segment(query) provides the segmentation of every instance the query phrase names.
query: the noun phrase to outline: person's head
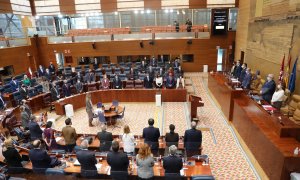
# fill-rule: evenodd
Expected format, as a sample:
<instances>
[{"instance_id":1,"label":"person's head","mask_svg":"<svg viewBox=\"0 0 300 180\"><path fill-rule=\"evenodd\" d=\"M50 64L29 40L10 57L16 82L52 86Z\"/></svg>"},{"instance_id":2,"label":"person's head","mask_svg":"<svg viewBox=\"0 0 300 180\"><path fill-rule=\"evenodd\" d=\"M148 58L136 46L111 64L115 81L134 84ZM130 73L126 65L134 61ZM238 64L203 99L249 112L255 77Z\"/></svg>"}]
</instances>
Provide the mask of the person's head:
<instances>
[{"instance_id":1,"label":"person's head","mask_svg":"<svg viewBox=\"0 0 300 180\"><path fill-rule=\"evenodd\" d=\"M26 75L25 74L23 78L26 79L29 77Z\"/></svg>"},{"instance_id":2,"label":"person's head","mask_svg":"<svg viewBox=\"0 0 300 180\"><path fill-rule=\"evenodd\" d=\"M77 81L77 83L80 83L81 82L79 78Z\"/></svg>"},{"instance_id":3,"label":"person's head","mask_svg":"<svg viewBox=\"0 0 300 180\"><path fill-rule=\"evenodd\" d=\"M245 68L243 69L247 68L247 63L243 63L242 68Z\"/></svg>"},{"instance_id":4,"label":"person's head","mask_svg":"<svg viewBox=\"0 0 300 180\"><path fill-rule=\"evenodd\" d=\"M52 121L48 121L46 124L46 128L51 128L52 126Z\"/></svg>"},{"instance_id":5,"label":"person's head","mask_svg":"<svg viewBox=\"0 0 300 180\"><path fill-rule=\"evenodd\" d=\"M9 147L13 147L13 142L11 138L9 138L5 140L4 143L4 147L8 148Z\"/></svg>"},{"instance_id":6,"label":"person's head","mask_svg":"<svg viewBox=\"0 0 300 180\"><path fill-rule=\"evenodd\" d=\"M124 132L124 134L129 134L130 133L130 129L128 125L125 125L123 130Z\"/></svg>"},{"instance_id":7,"label":"person's head","mask_svg":"<svg viewBox=\"0 0 300 180\"><path fill-rule=\"evenodd\" d=\"M41 144L41 141L39 140L34 140L32 144L33 146L33 148L39 148Z\"/></svg>"},{"instance_id":8,"label":"person's head","mask_svg":"<svg viewBox=\"0 0 300 180\"><path fill-rule=\"evenodd\" d=\"M88 139L87 141L86 139L82 141L80 145L82 149L88 149L89 144Z\"/></svg>"},{"instance_id":9,"label":"person's head","mask_svg":"<svg viewBox=\"0 0 300 180\"><path fill-rule=\"evenodd\" d=\"M148 121L149 126L153 126L154 124L154 119L152 118L151 117Z\"/></svg>"},{"instance_id":10,"label":"person's head","mask_svg":"<svg viewBox=\"0 0 300 180\"><path fill-rule=\"evenodd\" d=\"M67 84L67 80L65 80L63 81L66 86Z\"/></svg>"},{"instance_id":11,"label":"person's head","mask_svg":"<svg viewBox=\"0 0 300 180\"><path fill-rule=\"evenodd\" d=\"M68 118L65 120L65 124L68 125L72 125L72 122L70 118Z\"/></svg>"},{"instance_id":12,"label":"person's head","mask_svg":"<svg viewBox=\"0 0 300 180\"><path fill-rule=\"evenodd\" d=\"M251 73L251 69L249 68L247 68L246 71L247 75L249 73Z\"/></svg>"},{"instance_id":13,"label":"person's head","mask_svg":"<svg viewBox=\"0 0 300 180\"><path fill-rule=\"evenodd\" d=\"M32 122L36 122L37 119L36 116L32 115L34 116L31 116L31 120Z\"/></svg>"},{"instance_id":14,"label":"person's head","mask_svg":"<svg viewBox=\"0 0 300 180\"><path fill-rule=\"evenodd\" d=\"M103 125L102 123L101 128L102 131L106 131L107 127L104 123Z\"/></svg>"},{"instance_id":15,"label":"person's head","mask_svg":"<svg viewBox=\"0 0 300 180\"><path fill-rule=\"evenodd\" d=\"M93 72L91 71L93 70L89 69L89 73Z\"/></svg>"},{"instance_id":16,"label":"person's head","mask_svg":"<svg viewBox=\"0 0 300 180\"><path fill-rule=\"evenodd\" d=\"M77 75L80 76L81 75L80 72L77 72Z\"/></svg>"},{"instance_id":17,"label":"person's head","mask_svg":"<svg viewBox=\"0 0 300 180\"><path fill-rule=\"evenodd\" d=\"M196 121L192 121L191 123L191 127L192 129L196 129L197 123Z\"/></svg>"},{"instance_id":18,"label":"person's head","mask_svg":"<svg viewBox=\"0 0 300 180\"><path fill-rule=\"evenodd\" d=\"M267 81L272 81L274 77L274 75L272 74L268 74L267 79Z\"/></svg>"},{"instance_id":19,"label":"person's head","mask_svg":"<svg viewBox=\"0 0 300 180\"><path fill-rule=\"evenodd\" d=\"M150 146L146 143L145 143L139 148L138 155L139 153L139 158L144 159L151 155L152 154L151 151Z\"/></svg>"},{"instance_id":20,"label":"person's head","mask_svg":"<svg viewBox=\"0 0 300 180\"><path fill-rule=\"evenodd\" d=\"M240 64L240 60L238 60L237 63L238 67Z\"/></svg>"},{"instance_id":21,"label":"person's head","mask_svg":"<svg viewBox=\"0 0 300 180\"><path fill-rule=\"evenodd\" d=\"M119 150L119 142L114 140L113 142L112 140L112 148L113 152L118 152Z\"/></svg>"},{"instance_id":22,"label":"person's head","mask_svg":"<svg viewBox=\"0 0 300 180\"><path fill-rule=\"evenodd\" d=\"M175 145L171 145L169 148L169 151L171 155L175 155L177 151L177 147Z\"/></svg>"},{"instance_id":23,"label":"person's head","mask_svg":"<svg viewBox=\"0 0 300 180\"><path fill-rule=\"evenodd\" d=\"M47 67L46 72L49 73L49 69Z\"/></svg>"},{"instance_id":24,"label":"person's head","mask_svg":"<svg viewBox=\"0 0 300 180\"><path fill-rule=\"evenodd\" d=\"M169 128L171 133L174 133L175 127L175 125L171 124L170 123Z\"/></svg>"},{"instance_id":25,"label":"person's head","mask_svg":"<svg viewBox=\"0 0 300 180\"><path fill-rule=\"evenodd\" d=\"M107 75L105 74L104 73L103 78L107 78Z\"/></svg>"},{"instance_id":26,"label":"person's head","mask_svg":"<svg viewBox=\"0 0 300 180\"><path fill-rule=\"evenodd\" d=\"M285 85L281 83L278 83L277 88L279 90L285 90Z\"/></svg>"},{"instance_id":27,"label":"person's head","mask_svg":"<svg viewBox=\"0 0 300 180\"><path fill-rule=\"evenodd\" d=\"M42 69L42 65L39 65L39 68Z\"/></svg>"},{"instance_id":28,"label":"person's head","mask_svg":"<svg viewBox=\"0 0 300 180\"><path fill-rule=\"evenodd\" d=\"M25 107L23 106L21 106L20 109L23 113L25 111Z\"/></svg>"},{"instance_id":29,"label":"person's head","mask_svg":"<svg viewBox=\"0 0 300 180\"><path fill-rule=\"evenodd\" d=\"M169 73L169 77L172 77L172 73Z\"/></svg>"}]
</instances>

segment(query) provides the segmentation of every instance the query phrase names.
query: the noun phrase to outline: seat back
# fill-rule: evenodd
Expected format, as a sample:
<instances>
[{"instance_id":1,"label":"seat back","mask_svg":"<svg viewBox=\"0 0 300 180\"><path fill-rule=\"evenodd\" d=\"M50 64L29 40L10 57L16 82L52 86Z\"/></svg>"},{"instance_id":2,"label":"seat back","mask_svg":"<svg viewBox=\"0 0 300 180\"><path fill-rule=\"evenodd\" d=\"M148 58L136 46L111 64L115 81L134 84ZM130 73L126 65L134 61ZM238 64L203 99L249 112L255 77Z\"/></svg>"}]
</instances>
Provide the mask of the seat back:
<instances>
[{"instance_id":1,"label":"seat back","mask_svg":"<svg viewBox=\"0 0 300 180\"><path fill-rule=\"evenodd\" d=\"M102 106L102 102L98 102L97 104L97 108L101 108Z\"/></svg>"},{"instance_id":2,"label":"seat back","mask_svg":"<svg viewBox=\"0 0 300 180\"><path fill-rule=\"evenodd\" d=\"M300 101L297 106L297 108L294 113L293 115L293 119L297 121L300 121Z\"/></svg>"},{"instance_id":3,"label":"seat back","mask_svg":"<svg viewBox=\"0 0 300 180\"><path fill-rule=\"evenodd\" d=\"M125 86L126 89L133 88L134 88L134 84L133 80L127 80L126 83L126 88Z\"/></svg>"},{"instance_id":4,"label":"seat back","mask_svg":"<svg viewBox=\"0 0 300 180\"><path fill-rule=\"evenodd\" d=\"M117 100L113 100L112 103L113 106L117 107L119 105L119 101Z\"/></svg>"},{"instance_id":5,"label":"seat back","mask_svg":"<svg viewBox=\"0 0 300 180\"><path fill-rule=\"evenodd\" d=\"M98 112L98 118L101 123L106 123L107 122L103 112Z\"/></svg>"},{"instance_id":6,"label":"seat back","mask_svg":"<svg viewBox=\"0 0 300 180\"><path fill-rule=\"evenodd\" d=\"M46 176L51 175L64 175L64 170L63 169L51 168L47 168L45 172L45 175L48 175Z\"/></svg>"}]
</instances>

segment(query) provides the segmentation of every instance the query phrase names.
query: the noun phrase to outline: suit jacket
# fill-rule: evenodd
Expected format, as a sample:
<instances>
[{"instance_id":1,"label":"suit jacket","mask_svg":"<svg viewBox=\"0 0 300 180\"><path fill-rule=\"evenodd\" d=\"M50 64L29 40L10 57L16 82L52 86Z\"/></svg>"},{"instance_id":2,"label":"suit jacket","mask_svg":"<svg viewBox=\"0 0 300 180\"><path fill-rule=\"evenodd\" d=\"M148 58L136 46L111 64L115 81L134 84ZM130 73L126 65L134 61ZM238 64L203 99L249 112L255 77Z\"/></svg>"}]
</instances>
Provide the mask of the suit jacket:
<instances>
[{"instance_id":1,"label":"suit jacket","mask_svg":"<svg viewBox=\"0 0 300 180\"><path fill-rule=\"evenodd\" d=\"M86 83L90 83L95 81L95 77L94 73L87 73L85 77L85 79Z\"/></svg>"},{"instance_id":2,"label":"suit jacket","mask_svg":"<svg viewBox=\"0 0 300 180\"><path fill-rule=\"evenodd\" d=\"M250 89L251 82L252 78L252 74L251 73L247 73L249 74L246 74L242 83L242 87L245 89Z\"/></svg>"},{"instance_id":3,"label":"suit jacket","mask_svg":"<svg viewBox=\"0 0 300 180\"><path fill-rule=\"evenodd\" d=\"M165 173L175 173L180 174L180 170L181 170L183 166L182 159L179 157L175 155L170 155L168 156L163 158L163 166L165 170Z\"/></svg>"},{"instance_id":4,"label":"suit jacket","mask_svg":"<svg viewBox=\"0 0 300 180\"><path fill-rule=\"evenodd\" d=\"M145 143L146 143L150 146L152 150L156 150L160 147L159 146L158 140L160 136L160 132L159 129L152 126L150 126L143 129L143 138L145 139Z\"/></svg>"},{"instance_id":5,"label":"suit jacket","mask_svg":"<svg viewBox=\"0 0 300 180\"><path fill-rule=\"evenodd\" d=\"M149 89L153 88L153 78L151 77L149 77L149 81L147 77L145 77L144 80L144 87Z\"/></svg>"},{"instance_id":6,"label":"suit jacket","mask_svg":"<svg viewBox=\"0 0 300 180\"><path fill-rule=\"evenodd\" d=\"M75 86L77 93L81 93L83 90L83 85L80 81L78 84L78 81L75 85Z\"/></svg>"},{"instance_id":7,"label":"suit jacket","mask_svg":"<svg viewBox=\"0 0 300 180\"><path fill-rule=\"evenodd\" d=\"M62 131L62 135L64 138L66 145L71 145L76 144L77 136L75 128L71 127L73 126L68 125L64 127L63 127Z\"/></svg>"},{"instance_id":8,"label":"suit jacket","mask_svg":"<svg viewBox=\"0 0 300 180\"><path fill-rule=\"evenodd\" d=\"M190 129L185 131L184 140L184 146L186 149L187 150L197 151L201 145L202 143L202 132L199 130L194 129Z\"/></svg>"},{"instance_id":9,"label":"suit jacket","mask_svg":"<svg viewBox=\"0 0 300 180\"><path fill-rule=\"evenodd\" d=\"M165 139L166 143L166 144L168 147L172 145L176 145L178 147L179 136L178 133L166 133Z\"/></svg>"},{"instance_id":10,"label":"suit jacket","mask_svg":"<svg viewBox=\"0 0 300 180\"><path fill-rule=\"evenodd\" d=\"M177 69L180 65L181 64L177 61L174 61L174 67L177 67Z\"/></svg>"},{"instance_id":11,"label":"suit jacket","mask_svg":"<svg viewBox=\"0 0 300 180\"><path fill-rule=\"evenodd\" d=\"M107 156L107 162L111 167L111 171L121 171L128 172L129 159L128 158L127 154L122 152L109 152Z\"/></svg>"},{"instance_id":12,"label":"suit jacket","mask_svg":"<svg viewBox=\"0 0 300 180\"><path fill-rule=\"evenodd\" d=\"M12 80L10 83L11 88L14 92L18 90L17 89L19 88L19 82L16 80Z\"/></svg>"},{"instance_id":13,"label":"suit jacket","mask_svg":"<svg viewBox=\"0 0 300 180\"><path fill-rule=\"evenodd\" d=\"M23 99L27 99L28 95L28 89L26 88L21 88L19 89L20 95L21 95Z\"/></svg>"},{"instance_id":14,"label":"suit jacket","mask_svg":"<svg viewBox=\"0 0 300 180\"><path fill-rule=\"evenodd\" d=\"M114 89L122 89L122 82L120 78L118 78L118 81L115 77L113 80L113 85Z\"/></svg>"},{"instance_id":15,"label":"suit jacket","mask_svg":"<svg viewBox=\"0 0 300 180\"><path fill-rule=\"evenodd\" d=\"M28 126L30 133L31 140L42 139L42 136L43 132L41 128L40 127L37 122L31 121L28 124Z\"/></svg>"},{"instance_id":16,"label":"suit jacket","mask_svg":"<svg viewBox=\"0 0 300 180\"><path fill-rule=\"evenodd\" d=\"M239 81L242 82L243 82L244 79L246 75L246 68L242 70L240 76L239 77Z\"/></svg>"},{"instance_id":17,"label":"suit jacket","mask_svg":"<svg viewBox=\"0 0 300 180\"><path fill-rule=\"evenodd\" d=\"M158 64L157 63L155 59L151 59L150 64L150 65L154 67Z\"/></svg>"},{"instance_id":18,"label":"suit jacket","mask_svg":"<svg viewBox=\"0 0 300 180\"><path fill-rule=\"evenodd\" d=\"M103 89L109 89L110 87L110 82L108 78L105 79L104 77L101 82L101 85Z\"/></svg>"},{"instance_id":19,"label":"suit jacket","mask_svg":"<svg viewBox=\"0 0 300 180\"><path fill-rule=\"evenodd\" d=\"M266 81L262 87L262 98L269 103L270 103L273 95L276 89L276 82L275 84L274 80L268 81L270 82Z\"/></svg>"},{"instance_id":20,"label":"suit jacket","mask_svg":"<svg viewBox=\"0 0 300 180\"><path fill-rule=\"evenodd\" d=\"M32 111L30 107L26 104L21 105L25 108L25 112L30 116L32 115Z\"/></svg>"},{"instance_id":21,"label":"suit jacket","mask_svg":"<svg viewBox=\"0 0 300 180\"><path fill-rule=\"evenodd\" d=\"M50 168L51 166L51 157L48 155L46 150L40 149L31 149L29 152L29 157L32 163L33 168Z\"/></svg>"},{"instance_id":22,"label":"suit jacket","mask_svg":"<svg viewBox=\"0 0 300 180\"><path fill-rule=\"evenodd\" d=\"M56 70L55 66L53 64L48 67L49 71L51 74L55 74Z\"/></svg>"},{"instance_id":23,"label":"suit jacket","mask_svg":"<svg viewBox=\"0 0 300 180\"><path fill-rule=\"evenodd\" d=\"M44 77L49 81L50 81L52 80L52 76L50 70L49 73L45 72Z\"/></svg>"},{"instance_id":24,"label":"suit jacket","mask_svg":"<svg viewBox=\"0 0 300 180\"><path fill-rule=\"evenodd\" d=\"M22 161L21 157L17 150L13 147L8 147L7 150L3 151L2 152L3 156L5 157L6 163L8 166L9 167L23 167L21 163Z\"/></svg>"},{"instance_id":25,"label":"suit jacket","mask_svg":"<svg viewBox=\"0 0 300 180\"><path fill-rule=\"evenodd\" d=\"M242 66L240 64L238 67L237 65L234 72L234 76L237 78L239 78L242 70L243 70Z\"/></svg>"},{"instance_id":26,"label":"suit jacket","mask_svg":"<svg viewBox=\"0 0 300 180\"><path fill-rule=\"evenodd\" d=\"M85 82L83 80L83 76L81 74L80 76L76 75L76 81L77 83L78 79L82 82Z\"/></svg>"},{"instance_id":27,"label":"suit jacket","mask_svg":"<svg viewBox=\"0 0 300 180\"><path fill-rule=\"evenodd\" d=\"M100 148L99 146L100 151L110 151L110 150L112 143L113 139L112 134L111 132L103 131L97 133L97 137L100 141Z\"/></svg>"},{"instance_id":28,"label":"suit jacket","mask_svg":"<svg viewBox=\"0 0 300 180\"><path fill-rule=\"evenodd\" d=\"M97 170L95 164L96 166L97 162L95 155L95 152L87 150L79 150L81 151L77 151L76 154L78 160L81 166L81 170Z\"/></svg>"},{"instance_id":29,"label":"suit jacket","mask_svg":"<svg viewBox=\"0 0 300 180\"><path fill-rule=\"evenodd\" d=\"M44 76L46 72L44 68L43 67L43 72L39 67L38 69L38 73L39 77L40 77Z\"/></svg>"},{"instance_id":30,"label":"suit jacket","mask_svg":"<svg viewBox=\"0 0 300 180\"><path fill-rule=\"evenodd\" d=\"M57 88L53 87L51 89L51 95L52 101L55 101L59 99L58 97L60 96L59 90Z\"/></svg>"},{"instance_id":31,"label":"suit jacket","mask_svg":"<svg viewBox=\"0 0 300 180\"><path fill-rule=\"evenodd\" d=\"M21 114L22 127L24 128L28 128L28 125L30 121L30 116L26 111L22 111Z\"/></svg>"},{"instance_id":32,"label":"suit jacket","mask_svg":"<svg viewBox=\"0 0 300 180\"><path fill-rule=\"evenodd\" d=\"M175 88L176 82L175 83L175 78L174 77L170 78L169 75L166 79L166 87L169 88Z\"/></svg>"},{"instance_id":33,"label":"suit jacket","mask_svg":"<svg viewBox=\"0 0 300 180\"><path fill-rule=\"evenodd\" d=\"M68 84L64 84L62 88L63 92L63 94L66 96L64 97L68 97L71 96L71 92L70 85Z\"/></svg>"}]
</instances>

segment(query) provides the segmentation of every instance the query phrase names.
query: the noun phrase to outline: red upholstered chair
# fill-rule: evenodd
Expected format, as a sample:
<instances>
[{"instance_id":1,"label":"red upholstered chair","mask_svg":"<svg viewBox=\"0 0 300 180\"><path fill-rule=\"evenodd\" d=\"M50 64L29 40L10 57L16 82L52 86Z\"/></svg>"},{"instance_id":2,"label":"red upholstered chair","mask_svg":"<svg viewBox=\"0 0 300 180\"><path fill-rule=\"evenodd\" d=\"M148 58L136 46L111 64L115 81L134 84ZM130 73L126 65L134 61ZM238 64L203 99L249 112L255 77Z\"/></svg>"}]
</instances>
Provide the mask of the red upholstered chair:
<instances>
[{"instance_id":1,"label":"red upholstered chair","mask_svg":"<svg viewBox=\"0 0 300 180\"><path fill-rule=\"evenodd\" d=\"M126 83L125 89L133 89L134 87L134 81L132 80L127 80Z\"/></svg>"},{"instance_id":2,"label":"red upholstered chair","mask_svg":"<svg viewBox=\"0 0 300 180\"><path fill-rule=\"evenodd\" d=\"M144 88L144 82L143 81L138 79L139 80L135 80L135 88Z\"/></svg>"},{"instance_id":3,"label":"red upholstered chair","mask_svg":"<svg viewBox=\"0 0 300 180\"><path fill-rule=\"evenodd\" d=\"M97 88L96 83L92 83L87 85L88 87L88 91L93 91L97 90Z\"/></svg>"}]
</instances>

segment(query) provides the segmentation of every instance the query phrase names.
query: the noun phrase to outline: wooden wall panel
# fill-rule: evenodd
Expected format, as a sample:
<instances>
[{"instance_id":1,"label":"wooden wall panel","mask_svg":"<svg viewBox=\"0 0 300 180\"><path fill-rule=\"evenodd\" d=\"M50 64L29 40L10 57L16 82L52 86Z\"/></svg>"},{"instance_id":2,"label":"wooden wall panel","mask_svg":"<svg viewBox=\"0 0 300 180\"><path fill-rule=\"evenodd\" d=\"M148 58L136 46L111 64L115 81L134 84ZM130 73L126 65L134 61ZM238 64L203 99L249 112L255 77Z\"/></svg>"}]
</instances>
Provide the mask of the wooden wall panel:
<instances>
[{"instance_id":1,"label":"wooden wall panel","mask_svg":"<svg viewBox=\"0 0 300 180\"><path fill-rule=\"evenodd\" d=\"M0 13L12 13L12 9L11 5L10 0L0 0Z\"/></svg>"},{"instance_id":2,"label":"wooden wall panel","mask_svg":"<svg viewBox=\"0 0 300 180\"><path fill-rule=\"evenodd\" d=\"M203 71L203 65L209 65L209 70L215 70L217 62L217 51L216 46L220 46L221 48L228 49L234 40L235 36L235 32L231 32L226 36L217 36L210 39L196 39L192 40L192 44L188 45L186 39L168 40L155 40L155 44L153 46L149 44L149 41L143 41L145 47L140 49L139 40L135 41L123 41L101 42L95 42L96 49L92 49L92 42L80 43L58 44L47 44L47 38L39 38L38 45L39 43L39 50L40 64L49 66L48 65L50 61L55 61L54 51L62 53L66 50L70 50L70 54L73 58L73 62L72 66L77 66L77 57L88 56L110 56L110 59L115 61L117 56L136 55L150 55L169 54L173 55L188 54L194 54L194 62L188 63L183 63L182 66L185 71Z\"/></svg>"},{"instance_id":3,"label":"wooden wall panel","mask_svg":"<svg viewBox=\"0 0 300 180\"><path fill-rule=\"evenodd\" d=\"M76 14L75 4L75 0L59 0L60 10L61 14Z\"/></svg>"},{"instance_id":4,"label":"wooden wall panel","mask_svg":"<svg viewBox=\"0 0 300 180\"><path fill-rule=\"evenodd\" d=\"M189 0L189 8L191 9L206 8L207 6L207 0Z\"/></svg>"},{"instance_id":5,"label":"wooden wall panel","mask_svg":"<svg viewBox=\"0 0 300 180\"><path fill-rule=\"evenodd\" d=\"M157 10L161 9L161 0L144 0L144 8L146 9Z\"/></svg>"},{"instance_id":6,"label":"wooden wall panel","mask_svg":"<svg viewBox=\"0 0 300 180\"><path fill-rule=\"evenodd\" d=\"M101 12L105 13L106 12L113 12L117 11L117 0L103 0L99 1L101 2Z\"/></svg>"}]
</instances>

